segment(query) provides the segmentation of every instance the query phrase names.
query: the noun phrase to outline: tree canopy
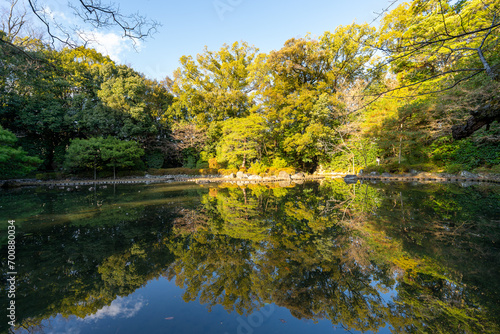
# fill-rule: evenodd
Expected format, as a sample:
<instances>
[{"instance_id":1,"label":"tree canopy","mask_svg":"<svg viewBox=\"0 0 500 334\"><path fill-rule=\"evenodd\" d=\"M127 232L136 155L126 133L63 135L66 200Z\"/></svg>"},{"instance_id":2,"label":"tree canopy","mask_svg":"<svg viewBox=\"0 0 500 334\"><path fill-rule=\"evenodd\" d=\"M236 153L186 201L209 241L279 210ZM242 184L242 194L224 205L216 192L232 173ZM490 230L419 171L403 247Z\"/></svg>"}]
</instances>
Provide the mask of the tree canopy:
<instances>
[{"instance_id":1,"label":"tree canopy","mask_svg":"<svg viewBox=\"0 0 500 334\"><path fill-rule=\"evenodd\" d=\"M265 54L243 41L223 45L218 51L206 49L196 56L183 56L173 76L160 82L149 79L129 66L119 65L92 49L81 47L57 49L38 36L23 36L24 30L19 28L25 16L12 10L0 33L3 43L0 52L0 84L0 124L18 137L20 146L30 155L38 155L42 160L39 171L61 170L72 140L113 137L122 142L136 142L144 152L143 161L150 167L206 167L213 160L222 168L250 167L254 164L271 167L274 161L285 161L288 166L309 172L320 169L355 172L361 168L378 169L377 157L387 171L405 171L414 166L426 170L457 172L463 169L485 168L496 171L500 160L499 144L499 50L500 4L498 0L428 1L414 0L400 5L382 15L379 27L355 23L328 31L317 37L310 36L291 38L280 48ZM105 168L117 167L116 163L106 163Z\"/></svg>"}]
</instances>

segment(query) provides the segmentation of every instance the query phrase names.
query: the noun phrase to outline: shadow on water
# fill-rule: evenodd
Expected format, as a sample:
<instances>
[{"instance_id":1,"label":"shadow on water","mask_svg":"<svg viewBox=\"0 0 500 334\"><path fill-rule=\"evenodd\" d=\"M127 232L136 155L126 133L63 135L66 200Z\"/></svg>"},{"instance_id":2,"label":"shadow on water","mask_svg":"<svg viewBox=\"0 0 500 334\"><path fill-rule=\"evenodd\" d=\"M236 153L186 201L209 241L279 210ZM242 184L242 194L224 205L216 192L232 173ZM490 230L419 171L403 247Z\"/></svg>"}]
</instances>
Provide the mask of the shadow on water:
<instances>
[{"instance_id":1,"label":"shadow on water","mask_svg":"<svg viewBox=\"0 0 500 334\"><path fill-rule=\"evenodd\" d=\"M500 223L500 187L487 185L464 188L453 184L414 185L410 184L347 184L333 180L285 187L220 185L207 188L193 185L111 186L94 189L45 189L37 188L1 192L2 224L9 219L16 219L16 271L16 332L44 332L48 319L58 316L83 318L90 317L120 298L124 298L149 285L153 279L166 278L181 288L184 302L197 301L209 309L222 307L229 313L239 315L251 324L250 317L270 307L286 308L290 313L280 320L284 323L293 319L315 322L328 321L334 327L349 331L374 332L391 330L398 333L499 333L500 294ZM0 233L3 255L6 251L6 224ZM261 322L256 332L266 332L266 322ZM0 292L3 299L7 294L3 285ZM160 328L150 328L150 332L159 332ZM5 321L1 330L9 330Z\"/></svg>"}]
</instances>

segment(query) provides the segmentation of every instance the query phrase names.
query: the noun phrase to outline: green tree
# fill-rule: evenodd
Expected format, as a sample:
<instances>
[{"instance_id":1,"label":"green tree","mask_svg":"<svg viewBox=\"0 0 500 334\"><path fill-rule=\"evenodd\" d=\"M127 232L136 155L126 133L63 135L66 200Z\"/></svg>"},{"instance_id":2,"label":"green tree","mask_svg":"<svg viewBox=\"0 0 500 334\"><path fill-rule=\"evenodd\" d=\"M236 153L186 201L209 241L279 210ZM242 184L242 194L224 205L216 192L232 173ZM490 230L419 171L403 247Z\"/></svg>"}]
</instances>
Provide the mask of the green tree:
<instances>
[{"instance_id":1,"label":"green tree","mask_svg":"<svg viewBox=\"0 0 500 334\"><path fill-rule=\"evenodd\" d=\"M94 137L87 139L76 139L72 140L70 145L67 150L65 164L67 168L76 171L89 168L93 170L95 180L97 177L97 168L105 166L112 167L114 178L116 178L116 167L120 168L134 166L137 162L144 154L144 150L138 146L137 142L123 141L113 137L104 138L100 137Z\"/></svg>"},{"instance_id":2,"label":"green tree","mask_svg":"<svg viewBox=\"0 0 500 334\"><path fill-rule=\"evenodd\" d=\"M37 157L28 156L26 152L21 148L15 148L14 145L16 144L17 140L16 136L11 132L5 129L0 124L0 174L2 179L23 176L36 169L42 160Z\"/></svg>"},{"instance_id":3,"label":"green tree","mask_svg":"<svg viewBox=\"0 0 500 334\"><path fill-rule=\"evenodd\" d=\"M116 177L116 167L122 167L120 168L134 166L137 160L141 158L144 154L144 150L138 146L137 142L125 141L121 141L118 139L112 137L108 137L107 139L103 140L103 145L101 151L101 157L106 166L113 167L113 174L114 180Z\"/></svg>"},{"instance_id":4,"label":"green tree","mask_svg":"<svg viewBox=\"0 0 500 334\"><path fill-rule=\"evenodd\" d=\"M66 167L75 170L85 169L89 168L93 170L94 180L97 179L97 167L103 163L102 158L101 151L104 145L104 139L96 137L88 139L72 139L67 150L65 163Z\"/></svg>"},{"instance_id":5,"label":"green tree","mask_svg":"<svg viewBox=\"0 0 500 334\"><path fill-rule=\"evenodd\" d=\"M217 153L218 159L221 163L226 163L232 166L237 166L247 167L247 162L257 158L262 159L264 143L263 144L265 124L261 116L253 114L247 117L230 119L223 122L222 131L222 136Z\"/></svg>"},{"instance_id":6,"label":"green tree","mask_svg":"<svg viewBox=\"0 0 500 334\"><path fill-rule=\"evenodd\" d=\"M211 122L222 121L228 118L247 116L254 103L250 95L253 88L249 79L250 70L258 50L244 42L240 43L236 42L230 46L225 44L218 52L210 51L205 48L205 52L197 56L195 61L191 56L184 56L180 59L181 67L175 71L171 89L175 97L174 102L170 110L170 117L178 120L183 119L193 120L200 125L206 126Z\"/></svg>"},{"instance_id":7,"label":"green tree","mask_svg":"<svg viewBox=\"0 0 500 334\"><path fill-rule=\"evenodd\" d=\"M454 95L453 100L469 100L468 103L453 106L448 112L455 122L462 121L462 111L466 110L470 112L471 116L466 123L454 126L452 130L454 139L466 138L484 126L500 120L499 98L496 89L490 92L487 88L492 85L498 87L499 36L497 32L499 27L500 4L499 0L475 0L454 2L437 0L425 1L415 0L409 3L403 3L384 17L380 30L379 48L385 52L391 65L391 70L398 76L399 84L395 89L408 88L411 96L426 94L434 94L439 96L441 92L447 91L473 79L482 78L482 84L475 88L477 94L471 94L470 88L462 93L462 99ZM404 90L400 97L408 96ZM466 108L471 101L474 106Z\"/></svg>"},{"instance_id":8,"label":"green tree","mask_svg":"<svg viewBox=\"0 0 500 334\"><path fill-rule=\"evenodd\" d=\"M334 141L335 128L340 125L339 121L346 112L345 108L339 100L340 90L347 90L360 79L368 79L371 75L366 66L372 58L374 52L363 43L375 37L374 29L366 25L353 24L345 27L338 27L333 33L327 32L316 41L311 38L291 39L286 42L283 48L268 55L264 68L268 76L263 76L258 72L264 82L260 87L263 104L260 108L268 121L270 141L274 144L274 153L286 157L290 161L306 170L314 170L322 157L326 156Z\"/></svg>"}]
</instances>

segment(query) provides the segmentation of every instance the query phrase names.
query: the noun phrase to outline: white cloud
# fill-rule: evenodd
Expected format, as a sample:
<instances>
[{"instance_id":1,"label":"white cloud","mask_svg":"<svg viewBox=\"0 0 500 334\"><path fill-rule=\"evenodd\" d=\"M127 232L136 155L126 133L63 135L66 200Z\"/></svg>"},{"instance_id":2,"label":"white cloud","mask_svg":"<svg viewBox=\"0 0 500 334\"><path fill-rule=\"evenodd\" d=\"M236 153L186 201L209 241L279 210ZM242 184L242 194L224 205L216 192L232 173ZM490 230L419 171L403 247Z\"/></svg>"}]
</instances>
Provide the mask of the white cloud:
<instances>
[{"instance_id":1,"label":"white cloud","mask_svg":"<svg viewBox=\"0 0 500 334\"><path fill-rule=\"evenodd\" d=\"M109 306L106 306L96 312L96 313L86 317L82 320L87 321L96 321L108 317L115 318L117 317L126 318L134 317L145 304L142 298L135 300L128 298L117 297Z\"/></svg>"},{"instance_id":2,"label":"white cloud","mask_svg":"<svg viewBox=\"0 0 500 334\"><path fill-rule=\"evenodd\" d=\"M121 62L121 55L126 52L134 51L134 46L132 41L117 34L112 32L108 33L104 33L97 31L84 31L79 34L85 39L89 41L87 47L93 48L104 55L108 55L111 59L118 63ZM136 41L135 49L139 51L141 47L141 43Z\"/></svg>"}]
</instances>

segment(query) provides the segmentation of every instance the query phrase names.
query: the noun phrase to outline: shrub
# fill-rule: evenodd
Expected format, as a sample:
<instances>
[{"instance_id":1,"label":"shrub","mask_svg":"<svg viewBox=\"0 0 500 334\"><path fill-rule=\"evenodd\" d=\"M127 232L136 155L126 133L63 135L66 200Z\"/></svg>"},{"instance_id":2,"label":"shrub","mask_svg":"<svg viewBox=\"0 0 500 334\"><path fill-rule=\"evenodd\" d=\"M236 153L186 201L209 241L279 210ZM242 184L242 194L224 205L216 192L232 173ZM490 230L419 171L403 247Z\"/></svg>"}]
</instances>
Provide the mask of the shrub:
<instances>
[{"instance_id":1,"label":"shrub","mask_svg":"<svg viewBox=\"0 0 500 334\"><path fill-rule=\"evenodd\" d=\"M218 163L217 162L217 158L212 158L208 160L208 164L209 168L214 169L218 169L220 167Z\"/></svg>"},{"instance_id":2,"label":"shrub","mask_svg":"<svg viewBox=\"0 0 500 334\"><path fill-rule=\"evenodd\" d=\"M284 171L289 174L291 174L289 175L295 174L296 171L294 167L287 167L283 168L278 168L276 174L277 175L282 171Z\"/></svg>"},{"instance_id":3,"label":"shrub","mask_svg":"<svg viewBox=\"0 0 500 334\"><path fill-rule=\"evenodd\" d=\"M158 176L165 175L200 175L200 170L196 169L187 168L183 167L179 167L179 168L156 169L150 169L148 172L149 174Z\"/></svg>"},{"instance_id":4,"label":"shrub","mask_svg":"<svg viewBox=\"0 0 500 334\"><path fill-rule=\"evenodd\" d=\"M248 170L249 173L257 175L261 173L264 173L268 169L263 163L259 162L254 162Z\"/></svg>"},{"instance_id":5,"label":"shrub","mask_svg":"<svg viewBox=\"0 0 500 334\"><path fill-rule=\"evenodd\" d=\"M459 168L457 165L462 165L462 170L472 170L480 166L492 166L500 163L500 146L496 143L479 143L473 142L470 138L458 141L454 141L448 137L444 137L435 141L430 148L430 155L433 161L437 164L444 164L447 170Z\"/></svg>"},{"instance_id":6,"label":"shrub","mask_svg":"<svg viewBox=\"0 0 500 334\"><path fill-rule=\"evenodd\" d=\"M205 169L209 168L209 163L206 161L200 158L196 163L196 168L199 169Z\"/></svg>"},{"instance_id":7,"label":"shrub","mask_svg":"<svg viewBox=\"0 0 500 334\"><path fill-rule=\"evenodd\" d=\"M276 157L272 162L272 167L277 168L285 168L287 166L287 162L283 159L279 157Z\"/></svg>"},{"instance_id":8,"label":"shrub","mask_svg":"<svg viewBox=\"0 0 500 334\"><path fill-rule=\"evenodd\" d=\"M148 168L151 168L158 169L162 167L163 167L164 159L164 157L162 153L160 152L155 152L146 156L146 163Z\"/></svg>"},{"instance_id":9,"label":"shrub","mask_svg":"<svg viewBox=\"0 0 500 334\"><path fill-rule=\"evenodd\" d=\"M230 175L231 173L236 174L238 171L238 169L234 168L230 169L218 169L218 173L222 175Z\"/></svg>"},{"instance_id":10,"label":"shrub","mask_svg":"<svg viewBox=\"0 0 500 334\"><path fill-rule=\"evenodd\" d=\"M199 171L201 175L214 175L218 174L218 170L214 168L210 168L206 169L200 169Z\"/></svg>"},{"instance_id":11,"label":"shrub","mask_svg":"<svg viewBox=\"0 0 500 334\"><path fill-rule=\"evenodd\" d=\"M47 180L51 180L62 179L66 176L62 173L56 172L48 172L46 173L37 173L35 176L36 179L45 181Z\"/></svg>"},{"instance_id":12,"label":"shrub","mask_svg":"<svg viewBox=\"0 0 500 334\"><path fill-rule=\"evenodd\" d=\"M448 173L454 174L458 173L463 170L465 169L463 165L459 164L451 164L447 166L446 165L445 171Z\"/></svg>"}]
</instances>

